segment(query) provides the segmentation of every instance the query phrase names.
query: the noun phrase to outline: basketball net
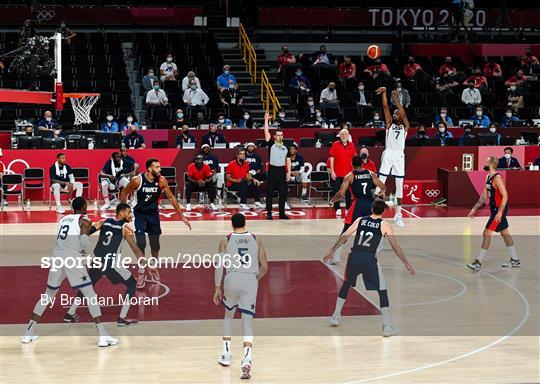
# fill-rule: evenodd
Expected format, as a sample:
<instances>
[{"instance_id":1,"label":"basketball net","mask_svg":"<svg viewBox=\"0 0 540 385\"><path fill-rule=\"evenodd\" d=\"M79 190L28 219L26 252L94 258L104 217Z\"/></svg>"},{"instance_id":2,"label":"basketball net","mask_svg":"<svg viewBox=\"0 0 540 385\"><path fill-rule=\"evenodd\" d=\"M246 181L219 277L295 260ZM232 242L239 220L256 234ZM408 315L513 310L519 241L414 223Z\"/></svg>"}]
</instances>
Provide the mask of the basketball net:
<instances>
[{"instance_id":1,"label":"basketball net","mask_svg":"<svg viewBox=\"0 0 540 385\"><path fill-rule=\"evenodd\" d=\"M92 94L90 95L77 95L77 97L69 97L71 102L75 117L74 125L88 124L92 123L90 116L90 112L95 103L97 102L100 96L99 94Z\"/></svg>"}]
</instances>

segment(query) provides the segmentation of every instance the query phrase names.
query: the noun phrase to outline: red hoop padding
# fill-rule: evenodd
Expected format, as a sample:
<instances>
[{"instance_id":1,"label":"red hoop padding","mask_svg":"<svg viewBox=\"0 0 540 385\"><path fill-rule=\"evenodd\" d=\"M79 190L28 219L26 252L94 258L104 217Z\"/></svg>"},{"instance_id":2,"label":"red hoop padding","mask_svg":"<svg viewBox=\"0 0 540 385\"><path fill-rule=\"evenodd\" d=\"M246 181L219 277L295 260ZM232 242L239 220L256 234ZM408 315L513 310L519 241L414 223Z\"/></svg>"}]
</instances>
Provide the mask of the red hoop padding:
<instances>
[{"instance_id":1,"label":"red hoop padding","mask_svg":"<svg viewBox=\"0 0 540 385\"><path fill-rule=\"evenodd\" d=\"M0 102L12 103L31 104L44 104L49 105L53 103L53 93L44 91L32 91L26 90L10 89L0 88Z\"/></svg>"}]
</instances>

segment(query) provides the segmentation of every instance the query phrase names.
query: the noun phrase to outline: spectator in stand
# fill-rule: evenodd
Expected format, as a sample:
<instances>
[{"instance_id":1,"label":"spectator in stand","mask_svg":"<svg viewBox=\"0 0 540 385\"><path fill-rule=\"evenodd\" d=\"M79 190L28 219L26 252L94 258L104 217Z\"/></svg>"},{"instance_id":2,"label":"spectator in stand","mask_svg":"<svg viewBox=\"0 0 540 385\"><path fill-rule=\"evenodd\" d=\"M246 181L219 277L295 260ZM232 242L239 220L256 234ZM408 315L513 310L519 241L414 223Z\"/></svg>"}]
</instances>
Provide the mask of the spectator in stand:
<instances>
[{"instance_id":1,"label":"spectator in stand","mask_svg":"<svg viewBox=\"0 0 540 385\"><path fill-rule=\"evenodd\" d=\"M425 125L421 124L420 124L417 131L416 135L413 136L412 139L423 141L424 140L429 139L429 136L427 135Z\"/></svg>"},{"instance_id":2,"label":"spectator in stand","mask_svg":"<svg viewBox=\"0 0 540 385\"><path fill-rule=\"evenodd\" d=\"M451 77L446 73L438 79L436 83L436 92L439 94L454 94L454 88L459 87L459 83L452 77Z\"/></svg>"},{"instance_id":3,"label":"spectator in stand","mask_svg":"<svg viewBox=\"0 0 540 385\"><path fill-rule=\"evenodd\" d=\"M210 145L212 147L214 147L216 143L227 143L226 139L222 133L218 132L218 128L217 124L213 123L210 123L209 128L209 132L202 137L202 143Z\"/></svg>"},{"instance_id":4,"label":"spectator in stand","mask_svg":"<svg viewBox=\"0 0 540 385\"><path fill-rule=\"evenodd\" d=\"M337 96L336 86L334 82L330 82L327 87L321 91L319 105L322 110L327 109L339 109L339 100Z\"/></svg>"},{"instance_id":5,"label":"spectator in stand","mask_svg":"<svg viewBox=\"0 0 540 385\"><path fill-rule=\"evenodd\" d=\"M520 120L518 116L514 115L513 110L510 106L506 110L505 115L502 119L500 123L500 127L503 128L507 128L512 126L512 122L518 121Z\"/></svg>"},{"instance_id":6,"label":"spectator in stand","mask_svg":"<svg viewBox=\"0 0 540 385\"><path fill-rule=\"evenodd\" d=\"M178 70L177 65L173 62L173 58L172 54L168 54L166 58L166 61L161 64L160 68L160 72L161 80L164 81L176 81L176 78L178 74Z\"/></svg>"},{"instance_id":7,"label":"spectator in stand","mask_svg":"<svg viewBox=\"0 0 540 385\"><path fill-rule=\"evenodd\" d=\"M440 141L442 147L446 144L446 140L452 138L453 138L452 132L448 131L446 123L445 123L441 121L437 125L438 132L435 134L434 138L441 140Z\"/></svg>"},{"instance_id":8,"label":"spectator in stand","mask_svg":"<svg viewBox=\"0 0 540 385\"><path fill-rule=\"evenodd\" d=\"M475 138L476 136L473 134L472 129L472 125L468 124L464 126L464 131L463 135L459 138L459 145L462 146L465 144L465 139L471 138Z\"/></svg>"},{"instance_id":9,"label":"spectator in stand","mask_svg":"<svg viewBox=\"0 0 540 385\"><path fill-rule=\"evenodd\" d=\"M131 126L130 132L124 136L123 142L127 148L132 149L146 148L144 137L136 131L138 131L136 126L132 125L134 126Z\"/></svg>"},{"instance_id":10,"label":"spectator in stand","mask_svg":"<svg viewBox=\"0 0 540 385\"><path fill-rule=\"evenodd\" d=\"M60 193L65 192L70 193L75 191L76 198L82 196L83 191L83 187L82 183L76 182L71 167L66 162L66 158L64 154L60 153L57 156L57 161L51 166L49 171L51 188L56 204L56 212L61 214L65 213L65 209L62 207L61 202Z\"/></svg>"},{"instance_id":11,"label":"spectator in stand","mask_svg":"<svg viewBox=\"0 0 540 385\"><path fill-rule=\"evenodd\" d=\"M37 124L40 135L46 138L49 138L53 136L53 132L57 129L61 129L59 121L53 118L52 112L47 110L44 114L43 118L39 120L38 124Z\"/></svg>"},{"instance_id":12,"label":"spectator in stand","mask_svg":"<svg viewBox=\"0 0 540 385\"><path fill-rule=\"evenodd\" d=\"M254 128L254 122L248 110L244 111L242 119L239 120L238 128Z\"/></svg>"},{"instance_id":13,"label":"spectator in stand","mask_svg":"<svg viewBox=\"0 0 540 385\"><path fill-rule=\"evenodd\" d=\"M190 89L185 92L183 96L183 102L187 105L186 110L188 115L193 116L193 114L204 110L206 105L209 101L209 97L207 95L202 89L198 87L195 80L192 80L190 84Z\"/></svg>"},{"instance_id":14,"label":"spectator in stand","mask_svg":"<svg viewBox=\"0 0 540 385\"><path fill-rule=\"evenodd\" d=\"M483 111L483 107L479 105L479 106L476 107L476 114L469 119L473 120L473 127L480 128L487 128L489 127L491 122L488 116L484 115Z\"/></svg>"},{"instance_id":15,"label":"spectator in stand","mask_svg":"<svg viewBox=\"0 0 540 385\"><path fill-rule=\"evenodd\" d=\"M408 90L404 89L401 82L397 82L395 88L396 91L398 95L399 101L401 104L405 109L409 108L409 107L411 103L411 99ZM392 98L390 105L396 108L394 99Z\"/></svg>"},{"instance_id":16,"label":"spectator in stand","mask_svg":"<svg viewBox=\"0 0 540 385\"><path fill-rule=\"evenodd\" d=\"M142 79L142 85L144 90L146 94L153 89L153 87L154 81L158 80L159 81L158 77L156 76L153 68L148 68L147 73Z\"/></svg>"},{"instance_id":17,"label":"spectator in stand","mask_svg":"<svg viewBox=\"0 0 540 385\"><path fill-rule=\"evenodd\" d=\"M295 76L291 78L289 86L289 90L292 96L291 100L295 105L300 106L303 104L303 100L308 96L311 90L311 83L309 79L303 75L302 67L297 67L295 74Z\"/></svg>"},{"instance_id":18,"label":"spectator in stand","mask_svg":"<svg viewBox=\"0 0 540 385\"><path fill-rule=\"evenodd\" d=\"M198 129L201 129L203 125L208 125L209 123L205 116L204 112L200 111L195 114L195 116L190 119L189 124L190 127L194 127Z\"/></svg>"},{"instance_id":19,"label":"spectator in stand","mask_svg":"<svg viewBox=\"0 0 540 385\"><path fill-rule=\"evenodd\" d=\"M189 123L187 118L184 113L183 109L179 108L176 111L171 123L174 130L178 129L184 125L188 125L189 127Z\"/></svg>"},{"instance_id":20,"label":"spectator in stand","mask_svg":"<svg viewBox=\"0 0 540 385\"><path fill-rule=\"evenodd\" d=\"M294 142L289 148L289 155L291 162L291 179L288 183L292 182L301 183L302 189L301 194L301 198L304 203L308 203L308 197L307 195L310 181L309 176L306 172L304 159L302 155L298 153L298 145Z\"/></svg>"},{"instance_id":21,"label":"spectator in stand","mask_svg":"<svg viewBox=\"0 0 540 385\"><path fill-rule=\"evenodd\" d=\"M178 149L182 148L183 144L186 143L195 143L196 146L196 137L189 133L189 125L185 124L181 126L182 132L181 134L177 136L176 141L176 146Z\"/></svg>"},{"instance_id":22,"label":"spectator in stand","mask_svg":"<svg viewBox=\"0 0 540 385\"><path fill-rule=\"evenodd\" d=\"M525 52L525 56L520 57L520 63L522 68L527 75L532 75L536 72L538 72L539 66L540 65L539 61L537 57L533 55L530 48L527 48Z\"/></svg>"},{"instance_id":23,"label":"spectator in stand","mask_svg":"<svg viewBox=\"0 0 540 385\"><path fill-rule=\"evenodd\" d=\"M489 58L487 63L485 64L483 72L484 76L489 79L492 78L502 78L502 71L501 67L498 63L497 64L493 58Z\"/></svg>"},{"instance_id":24,"label":"spectator in stand","mask_svg":"<svg viewBox=\"0 0 540 385\"><path fill-rule=\"evenodd\" d=\"M313 96L309 96L307 100L307 105L304 110L304 121L305 123L309 122L313 122L315 120L317 107L315 106L315 102Z\"/></svg>"},{"instance_id":25,"label":"spectator in stand","mask_svg":"<svg viewBox=\"0 0 540 385\"><path fill-rule=\"evenodd\" d=\"M444 62L439 69L439 74L441 77L445 75L445 73L448 77L452 78L456 76L457 76L458 72L456 67L452 64L452 58L449 56L447 56Z\"/></svg>"},{"instance_id":26,"label":"spectator in stand","mask_svg":"<svg viewBox=\"0 0 540 385\"><path fill-rule=\"evenodd\" d=\"M286 73L294 71L294 67L296 62L296 58L293 54L289 52L288 47L286 45L282 46L282 52L277 56L278 62L278 71L281 73L282 77L285 77Z\"/></svg>"},{"instance_id":27,"label":"spectator in stand","mask_svg":"<svg viewBox=\"0 0 540 385\"><path fill-rule=\"evenodd\" d=\"M146 104L149 110L158 108L162 108L168 106L168 99L166 94L164 90L160 86L159 80L155 80L153 85L153 89L149 91L146 96Z\"/></svg>"},{"instance_id":28,"label":"spectator in stand","mask_svg":"<svg viewBox=\"0 0 540 385\"><path fill-rule=\"evenodd\" d=\"M360 156L362 160L362 168L366 170L368 170L374 173L377 173L377 167L374 161L369 158L369 152L368 150L365 146L361 148L360 152Z\"/></svg>"},{"instance_id":29,"label":"spectator in stand","mask_svg":"<svg viewBox=\"0 0 540 385\"><path fill-rule=\"evenodd\" d=\"M124 135L131 131L132 126L135 126L138 130L139 126L136 120L133 115L134 114L129 113L126 115L126 119L125 123L122 124L121 129L121 130L123 134Z\"/></svg>"},{"instance_id":30,"label":"spectator in stand","mask_svg":"<svg viewBox=\"0 0 540 385\"><path fill-rule=\"evenodd\" d=\"M517 158L513 157L513 148L507 146L504 150L504 156L500 158L498 164L497 169L519 169L521 170L522 168Z\"/></svg>"},{"instance_id":31,"label":"spectator in stand","mask_svg":"<svg viewBox=\"0 0 540 385\"><path fill-rule=\"evenodd\" d=\"M513 111L517 113L519 109L524 107L524 100L521 89L515 85L510 85L507 90L506 95L506 104L513 109Z\"/></svg>"},{"instance_id":32,"label":"spectator in stand","mask_svg":"<svg viewBox=\"0 0 540 385\"><path fill-rule=\"evenodd\" d=\"M472 75L463 82L463 85L466 86L472 82L473 83L474 83L475 88L479 90L482 93L486 92L488 88L487 79L482 74L482 72L480 68L475 68Z\"/></svg>"},{"instance_id":33,"label":"spectator in stand","mask_svg":"<svg viewBox=\"0 0 540 385\"><path fill-rule=\"evenodd\" d=\"M235 85L232 79L229 80L228 88L222 91L220 96L220 100L223 106L228 112L228 116L232 119L238 119L238 115L239 111L243 104L243 98L242 94Z\"/></svg>"},{"instance_id":34,"label":"spectator in stand","mask_svg":"<svg viewBox=\"0 0 540 385\"><path fill-rule=\"evenodd\" d=\"M320 50L312 55L312 63L311 68L315 70L320 76L320 70L328 68L333 69L337 68L337 60L335 60L332 54L327 53L326 46L321 44Z\"/></svg>"},{"instance_id":35,"label":"spectator in stand","mask_svg":"<svg viewBox=\"0 0 540 385\"><path fill-rule=\"evenodd\" d=\"M364 107L368 106L370 107L372 106L373 94L369 91L365 89L365 84L361 81L357 84L357 88L352 94L352 101L356 103L357 107Z\"/></svg>"},{"instance_id":36,"label":"spectator in stand","mask_svg":"<svg viewBox=\"0 0 540 385\"><path fill-rule=\"evenodd\" d=\"M376 59L375 59L373 64L365 69L364 72L366 72L370 77L374 78L374 79L378 77L382 74L389 76L391 76L390 72L387 66L383 63L382 62L381 58L380 57Z\"/></svg>"},{"instance_id":37,"label":"spectator in stand","mask_svg":"<svg viewBox=\"0 0 540 385\"><path fill-rule=\"evenodd\" d=\"M259 184L251 183L249 186L248 192L249 194L249 189L253 189L254 200L254 204L255 208L264 208L264 205L260 201L260 186L266 178L266 173L263 167L262 159L259 155L255 153L256 147L254 143L250 142L246 144L246 152L245 159L249 166L249 173L251 174L252 178L260 182Z\"/></svg>"},{"instance_id":38,"label":"spectator in stand","mask_svg":"<svg viewBox=\"0 0 540 385\"><path fill-rule=\"evenodd\" d=\"M185 197L186 211L191 211L191 196L193 192L207 192L210 204L211 211L217 211L218 207L214 204L217 194L217 190L212 171L208 165L204 163L204 156L199 154L195 158L194 162L189 165L187 169L187 180L185 188Z\"/></svg>"},{"instance_id":39,"label":"spectator in stand","mask_svg":"<svg viewBox=\"0 0 540 385\"><path fill-rule=\"evenodd\" d=\"M480 92L476 87L475 89L475 84L474 82L470 82L469 84L468 82L468 87L463 90L461 99L463 103L471 108L475 108L477 106L481 103L482 99Z\"/></svg>"},{"instance_id":40,"label":"spectator in stand","mask_svg":"<svg viewBox=\"0 0 540 385\"><path fill-rule=\"evenodd\" d=\"M425 72L419 64L415 62L415 58L412 56L408 56L408 62L404 65L403 70L404 76L409 80L431 80L431 76Z\"/></svg>"},{"instance_id":41,"label":"spectator in stand","mask_svg":"<svg viewBox=\"0 0 540 385\"><path fill-rule=\"evenodd\" d=\"M202 88L201 85L199 78L196 75L194 71L189 71L186 76L182 79L182 91L184 92L189 89L192 81L196 81L195 82L198 88Z\"/></svg>"},{"instance_id":42,"label":"spectator in stand","mask_svg":"<svg viewBox=\"0 0 540 385\"><path fill-rule=\"evenodd\" d=\"M113 113L111 111L107 111L105 121L102 122L100 126L100 131L105 132L120 132L119 129L118 124L114 117Z\"/></svg>"},{"instance_id":43,"label":"spectator in stand","mask_svg":"<svg viewBox=\"0 0 540 385\"><path fill-rule=\"evenodd\" d=\"M217 117L220 128L232 128L233 123L232 122L230 119L226 118L226 117L225 113L221 112L220 112Z\"/></svg>"},{"instance_id":44,"label":"spectator in stand","mask_svg":"<svg viewBox=\"0 0 540 385\"><path fill-rule=\"evenodd\" d=\"M274 122L273 126L277 128L281 127L284 125L286 116L286 113L284 109L280 108L278 111L278 115Z\"/></svg>"},{"instance_id":45,"label":"spectator in stand","mask_svg":"<svg viewBox=\"0 0 540 385\"><path fill-rule=\"evenodd\" d=\"M454 126L452 119L448 114L448 110L447 107L441 107L440 114L435 117L434 122L436 124L440 121L446 122L447 126Z\"/></svg>"},{"instance_id":46,"label":"spectator in stand","mask_svg":"<svg viewBox=\"0 0 540 385\"><path fill-rule=\"evenodd\" d=\"M350 137L348 130L342 129L339 133L340 140L334 142L331 147L329 154L330 158L330 166L329 171L332 183L334 194L338 192L345 176L352 171L352 158L357 154L355 146L349 139ZM341 216L340 202L334 202L334 207L337 216ZM346 192L346 208L350 207L351 199L351 195L349 191Z\"/></svg>"},{"instance_id":47,"label":"spectator in stand","mask_svg":"<svg viewBox=\"0 0 540 385\"><path fill-rule=\"evenodd\" d=\"M350 90L356 81L356 65L352 61L351 56L346 56L344 62L339 65L339 77L342 82L343 86L345 90Z\"/></svg>"},{"instance_id":48,"label":"spectator in stand","mask_svg":"<svg viewBox=\"0 0 540 385\"><path fill-rule=\"evenodd\" d=\"M366 127L379 128L386 128L385 123L386 122L382 119L381 118L380 113L377 111L375 111L372 119L370 120L366 123Z\"/></svg>"},{"instance_id":49,"label":"spectator in stand","mask_svg":"<svg viewBox=\"0 0 540 385\"><path fill-rule=\"evenodd\" d=\"M232 161L227 165L226 172L226 179L227 189L231 191L236 191L240 193L240 209L245 211L250 209L247 205L247 196L249 184L253 183L258 186L262 183L255 179L254 179L250 173L250 169L249 165L245 160L245 149L241 147L237 149L236 159Z\"/></svg>"},{"instance_id":50,"label":"spectator in stand","mask_svg":"<svg viewBox=\"0 0 540 385\"><path fill-rule=\"evenodd\" d=\"M310 126L320 127L327 128L329 123L322 115L320 108L315 108L315 112L313 115L307 116L306 117L304 123Z\"/></svg>"},{"instance_id":51,"label":"spectator in stand","mask_svg":"<svg viewBox=\"0 0 540 385\"><path fill-rule=\"evenodd\" d=\"M230 74L230 66L228 65L224 65L223 68L223 72L217 79L217 87L219 91L219 92L223 92L225 90L229 88L229 80L232 80L236 88L237 84L237 81L234 75Z\"/></svg>"},{"instance_id":52,"label":"spectator in stand","mask_svg":"<svg viewBox=\"0 0 540 385\"><path fill-rule=\"evenodd\" d=\"M505 86L509 87L514 86L522 92L523 92L526 87L528 86L527 82L527 78L524 73L523 69L519 69L516 73L516 74L512 76L505 82Z\"/></svg>"},{"instance_id":53,"label":"spectator in stand","mask_svg":"<svg viewBox=\"0 0 540 385\"><path fill-rule=\"evenodd\" d=\"M30 136L28 137L34 136L34 128L32 124L31 123L27 123L24 128L26 136Z\"/></svg>"},{"instance_id":54,"label":"spectator in stand","mask_svg":"<svg viewBox=\"0 0 540 385\"><path fill-rule=\"evenodd\" d=\"M500 143L501 135L496 131L498 131L497 126L495 123L491 123L489 126L489 133L496 136L496 145L500 145Z\"/></svg>"}]
</instances>

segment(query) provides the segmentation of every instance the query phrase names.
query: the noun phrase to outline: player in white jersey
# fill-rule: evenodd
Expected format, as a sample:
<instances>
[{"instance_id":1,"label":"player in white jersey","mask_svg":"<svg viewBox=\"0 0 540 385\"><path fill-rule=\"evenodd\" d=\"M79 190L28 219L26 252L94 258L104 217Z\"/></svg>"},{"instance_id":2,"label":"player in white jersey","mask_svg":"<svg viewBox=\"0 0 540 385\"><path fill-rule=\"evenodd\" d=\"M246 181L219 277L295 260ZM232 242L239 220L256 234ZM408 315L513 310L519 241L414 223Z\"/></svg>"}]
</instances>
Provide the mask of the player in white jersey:
<instances>
[{"instance_id":1,"label":"player in white jersey","mask_svg":"<svg viewBox=\"0 0 540 385\"><path fill-rule=\"evenodd\" d=\"M403 196L403 185L405 174L405 157L404 153L406 137L409 127L409 122L407 118L406 113L400 101L396 91L391 92L394 103L397 107L393 114L390 113L385 87L381 87L374 91L382 97L382 104L385 115L386 127L386 138L385 149L382 155L382 159L381 166L379 170L379 179L384 183L389 175L395 176L397 205L394 220L398 226L403 227L404 224L401 212L401 204ZM380 192L377 188L376 193Z\"/></svg>"},{"instance_id":2,"label":"player in white jersey","mask_svg":"<svg viewBox=\"0 0 540 385\"><path fill-rule=\"evenodd\" d=\"M87 203L83 197L77 197L72 202L73 213L63 217L58 224L55 244L51 257L64 259L67 266L73 265L73 261L77 263L75 267L69 267L51 268L47 281L47 289L35 305L34 310L27 327L21 339L21 343L31 343L39 338L35 333L35 328L49 303L52 307L57 292L66 276L72 288L79 289L87 299L89 311L94 320L99 335L98 346L103 347L117 345L118 340L109 336L102 321L100 307L87 270L81 257L89 251L91 245L89 237L95 229L92 225L91 221L86 215Z\"/></svg>"},{"instance_id":3,"label":"player in white jersey","mask_svg":"<svg viewBox=\"0 0 540 385\"><path fill-rule=\"evenodd\" d=\"M249 379L252 364L251 357L253 341L253 335L252 322L255 312L258 287L258 281L268 272L268 265L264 248L261 241L245 229L245 215L236 212L231 219L233 230L219 245L219 251L222 257L222 262L228 260L228 262L221 263L215 270L215 289L213 300L215 304L223 303L225 310L225 314L223 322L223 351L218 361L222 366L229 366L232 358L231 351L232 321L237 310L241 312L242 328L244 339L243 345L244 349L243 358L241 364L241 379ZM227 266L224 282L224 295L222 295L221 287L223 275L223 265Z\"/></svg>"}]
</instances>

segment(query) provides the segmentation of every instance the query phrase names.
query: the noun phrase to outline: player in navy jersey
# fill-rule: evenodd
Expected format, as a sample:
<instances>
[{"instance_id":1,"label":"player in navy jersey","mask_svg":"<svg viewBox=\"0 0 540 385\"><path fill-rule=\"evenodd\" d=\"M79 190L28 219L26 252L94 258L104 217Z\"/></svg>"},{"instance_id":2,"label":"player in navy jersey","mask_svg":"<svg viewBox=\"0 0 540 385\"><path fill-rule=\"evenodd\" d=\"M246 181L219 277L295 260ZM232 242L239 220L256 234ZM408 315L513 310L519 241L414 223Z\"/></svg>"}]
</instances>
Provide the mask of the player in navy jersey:
<instances>
[{"instance_id":1,"label":"player in navy jersey","mask_svg":"<svg viewBox=\"0 0 540 385\"><path fill-rule=\"evenodd\" d=\"M490 246L491 236L494 231L499 232L503 238L507 248L510 258L509 262L502 265L504 267L520 267L520 260L516 253L514 243L508 229L507 212L508 214L508 193L501 175L497 172L498 160L496 157L488 157L483 170L488 171L483 192L475 206L471 210L468 215L469 218L473 218L478 208L483 206L489 195L490 203L490 217L483 232L483 240L481 248L478 255L473 263L466 264L469 268L476 271L480 270L485 255Z\"/></svg>"},{"instance_id":2,"label":"player in navy jersey","mask_svg":"<svg viewBox=\"0 0 540 385\"><path fill-rule=\"evenodd\" d=\"M352 160L353 167L353 171L345 177L339 191L335 195L330 201L330 205L344 197L347 190L349 190L353 198L344 220L344 226L341 233L342 235L358 218L370 215L372 211L372 206L375 196L374 191L377 187L381 191L376 195L384 198L385 186L379 179L376 174L363 168L365 164L360 156L354 156ZM339 247L330 263L335 264L340 263L342 247Z\"/></svg>"},{"instance_id":3,"label":"player in navy jersey","mask_svg":"<svg viewBox=\"0 0 540 385\"><path fill-rule=\"evenodd\" d=\"M130 270L121 263L122 259L121 250L123 242L125 239L139 261L144 258L144 254L137 246L133 230L127 225L133 218L131 207L127 204L121 202L116 208L116 214L115 218L109 218L94 225L95 231L100 231L99 237L93 252L94 256L101 259L102 267L89 269L88 273L93 286L104 276L108 278L111 283L116 284L123 283L126 287L124 302L117 320L117 326L128 326L137 323L137 320L126 318L130 307L129 299L134 296L136 289L136 282L132 275ZM64 322L71 323L79 321L79 317L76 313L78 304L75 300L64 317ZM82 293L79 291L76 296L82 297Z\"/></svg>"},{"instance_id":4,"label":"player in navy jersey","mask_svg":"<svg viewBox=\"0 0 540 385\"><path fill-rule=\"evenodd\" d=\"M390 325L389 302L386 283L377 257L382 245L380 241L385 237L398 257L404 264L410 275L415 275L415 270L407 259L394 237L392 227L381 219L387 206L383 200L374 200L372 207L372 214L357 219L341 236L329 252L324 258L324 262L328 263L332 258L336 249L345 243L351 235L355 234L354 242L349 255L345 272L345 280L339 292L334 313L330 321L332 325L338 326L341 319L341 312L350 287L355 286L358 276L362 275L366 290L377 290L380 301L380 309L383 319L382 336L387 337L397 334L397 329Z\"/></svg>"},{"instance_id":5,"label":"player in navy jersey","mask_svg":"<svg viewBox=\"0 0 540 385\"><path fill-rule=\"evenodd\" d=\"M136 238L138 247L144 252L146 247L146 237L145 232L148 235L152 258L158 258L160 246L159 239L162 232L160 227L159 206L159 200L163 192L167 198L180 216L182 221L191 231L191 225L188 219L184 215L180 206L174 195L169 188L167 180L160 175L161 168L158 159L151 158L146 161L146 172L132 179L126 188L120 193L120 199L122 203L126 203L128 197L133 193L134 197L132 204L134 216ZM144 268L139 268L139 275L137 279L137 288L141 289L145 287L146 275ZM149 271L151 279L155 281L160 281L158 269Z\"/></svg>"}]
</instances>

